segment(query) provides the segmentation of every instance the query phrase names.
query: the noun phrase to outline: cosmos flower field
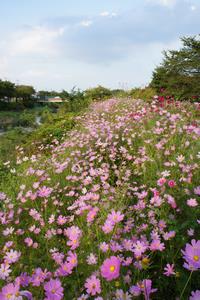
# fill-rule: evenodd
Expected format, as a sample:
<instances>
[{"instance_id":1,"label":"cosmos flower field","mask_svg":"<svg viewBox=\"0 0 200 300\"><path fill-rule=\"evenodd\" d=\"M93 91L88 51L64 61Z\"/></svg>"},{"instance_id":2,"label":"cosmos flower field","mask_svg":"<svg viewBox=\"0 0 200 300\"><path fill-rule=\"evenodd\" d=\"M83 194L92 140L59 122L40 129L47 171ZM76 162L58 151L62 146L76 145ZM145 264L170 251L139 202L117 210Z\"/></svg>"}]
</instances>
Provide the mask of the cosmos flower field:
<instances>
[{"instance_id":1,"label":"cosmos flower field","mask_svg":"<svg viewBox=\"0 0 200 300\"><path fill-rule=\"evenodd\" d=\"M150 102L128 99L112 99L102 102L93 103L87 111L76 118L76 127L68 133L63 132L61 142L54 139L48 144L39 143L37 151L29 155L25 154L25 149L18 147L18 153L15 164L6 166L12 171L4 190L0 190L0 300L15 299L58 300L62 299L77 300L94 299L98 300L165 299L186 299L195 300L200 299L200 197L199 168L200 152L199 103L166 101L161 103L155 98Z\"/></svg>"}]
</instances>

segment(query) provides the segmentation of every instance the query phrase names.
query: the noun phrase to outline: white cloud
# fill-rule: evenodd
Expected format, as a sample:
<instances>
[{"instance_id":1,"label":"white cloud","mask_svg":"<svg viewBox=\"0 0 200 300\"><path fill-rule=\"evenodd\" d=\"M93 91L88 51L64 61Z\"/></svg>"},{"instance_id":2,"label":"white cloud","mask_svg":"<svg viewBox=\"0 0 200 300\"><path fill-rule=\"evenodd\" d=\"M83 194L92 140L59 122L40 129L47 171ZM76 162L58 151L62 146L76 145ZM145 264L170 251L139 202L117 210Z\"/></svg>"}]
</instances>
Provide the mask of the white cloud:
<instances>
[{"instance_id":1,"label":"white cloud","mask_svg":"<svg viewBox=\"0 0 200 300\"><path fill-rule=\"evenodd\" d=\"M100 16L105 17L109 16L111 14L107 11L103 11L105 12L101 12L100 15Z\"/></svg>"},{"instance_id":2,"label":"white cloud","mask_svg":"<svg viewBox=\"0 0 200 300\"><path fill-rule=\"evenodd\" d=\"M161 5L167 7L171 7L175 5L177 1L178 0L148 0L148 2L149 2Z\"/></svg>"},{"instance_id":3,"label":"white cloud","mask_svg":"<svg viewBox=\"0 0 200 300\"><path fill-rule=\"evenodd\" d=\"M102 11L99 15L102 17L116 17L117 15L117 13L113 12L109 13L111 12L105 11L103 13Z\"/></svg>"},{"instance_id":4,"label":"white cloud","mask_svg":"<svg viewBox=\"0 0 200 300\"><path fill-rule=\"evenodd\" d=\"M93 23L93 21L89 20L85 20L81 22L80 25L84 27L88 27L92 25Z\"/></svg>"},{"instance_id":5,"label":"white cloud","mask_svg":"<svg viewBox=\"0 0 200 300\"><path fill-rule=\"evenodd\" d=\"M198 8L194 5L191 5L190 8L193 12L194 11Z\"/></svg>"},{"instance_id":6,"label":"white cloud","mask_svg":"<svg viewBox=\"0 0 200 300\"><path fill-rule=\"evenodd\" d=\"M58 37L62 36L64 32L64 28L52 29L47 28L42 26L36 26L38 27L33 27L28 30L17 32L12 38L9 44L10 44L10 47L11 55L17 56L15 55L37 54L42 54L53 53L55 49L55 47L54 43Z\"/></svg>"}]
</instances>

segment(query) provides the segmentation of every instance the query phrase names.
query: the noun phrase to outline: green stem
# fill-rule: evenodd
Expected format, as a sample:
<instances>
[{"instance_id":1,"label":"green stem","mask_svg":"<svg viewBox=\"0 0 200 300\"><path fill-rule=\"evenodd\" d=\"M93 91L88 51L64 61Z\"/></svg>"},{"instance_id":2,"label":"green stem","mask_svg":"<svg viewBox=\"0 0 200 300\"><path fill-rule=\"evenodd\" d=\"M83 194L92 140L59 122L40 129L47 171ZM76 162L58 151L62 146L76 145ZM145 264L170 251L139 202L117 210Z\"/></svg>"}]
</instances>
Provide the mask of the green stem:
<instances>
[{"instance_id":1,"label":"green stem","mask_svg":"<svg viewBox=\"0 0 200 300\"><path fill-rule=\"evenodd\" d=\"M180 300L181 300L184 294L186 288L191 278L193 271L190 273L190 275L184 287L180 296Z\"/></svg>"}]
</instances>

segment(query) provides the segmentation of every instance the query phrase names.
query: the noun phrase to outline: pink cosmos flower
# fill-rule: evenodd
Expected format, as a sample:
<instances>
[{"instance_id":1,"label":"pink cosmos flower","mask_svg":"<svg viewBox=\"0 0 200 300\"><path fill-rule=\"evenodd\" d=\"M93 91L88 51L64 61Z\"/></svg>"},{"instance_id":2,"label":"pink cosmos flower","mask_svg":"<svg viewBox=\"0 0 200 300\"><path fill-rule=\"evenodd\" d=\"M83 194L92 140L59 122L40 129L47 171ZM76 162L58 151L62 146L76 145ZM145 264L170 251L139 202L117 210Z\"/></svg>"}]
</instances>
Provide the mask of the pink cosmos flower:
<instances>
[{"instance_id":1,"label":"pink cosmos flower","mask_svg":"<svg viewBox=\"0 0 200 300\"><path fill-rule=\"evenodd\" d=\"M166 178L163 177L163 178L158 179L157 184L159 186L163 186L166 182L167 181Z\"/></svg>"},{"instance_id":2,"label":"pink cosmos flower","mask_svg":"<svg viewBox=\"0 0 200 300\"><path fill-rule=\"evenodd\" d=\"M107 252L109 248L109 245L107 243L103 242L101 243L100 244L100 248L102 252Z\"/></svg>"},{"instance_id":3,"label":"pink cosmos flower","mask_svg":"<svg viewBox=\"0 0 200 300\"><path fill-rule=\"evenodd\" d=\"M175 237L176 233L175 231L171 231L169 232L165 232L163 235L164 240L169 240Z\"/></svg>"},{"instance_id":4,"label":"pink cosmos flower","mask_svg":"<svg viewBox=\"0 0 200 300\"><path fill-rule=\"evenodd\" d=\"M64 225L67 221L67 217L65 216L59 215L58 219L57 220L57 224L60 225Z\"/></svg>"},{"instance_id":5,"label":"pink cosmos flower","mask_svg":"<svg viewBox=\"0 0 200 300\"><path fill-rule=\"evenodd\" d=\"M73 267L76 267L78 264L77 254L72 252L73 251L69 251L68 253L67 260Z\"/></svg>"},{"instance_id":6,"label":"pink cosmos flower","mask_svg":"<svg viewBox=\"0 0 200 300\"><path fill-rule=\"evenodd\" d=\"M198 187L194 188L194 192L196 195L200 195L200 186L196 186Z\"/></svg>"},{"instance_id":7,"label":"pink cosmos flower","mask_svg":"<svg viewBox=\"0 0 200 300\"><path fill-rule=\"evenodd\" d=\"M4 258L6 262L10 264L10 263L14 263L19 260L20 256L21 256L21 252L19 252L15 250L11 249L8 253L7 251L6 254Z\"/></svg>"},{"instance_id":8,"label":"pink cosmos flower","mask_svg":"<svg viewBox=\"0 0 200 300\"><path fill-rule=\"evenodd\" d=\"M28 286L30 281L30 276L28 276L26 272L22 273L21 273L19 277L19 281L21 286L24 287Z\"/></svg>"},{"instance_id":9,"label":"pink cosmos flower","mask_svg":"<svg viewBox=\"0 0 200 300\"><path fill-rule=\"evenodd\" d=\"M67 242L68 247L69 245L72 251L73 250L74 250L79 247L79 240L75 238L70 240Z\"/></svg>"},{"instance_id":10,"label":"pink cosmos flower","mask_svg":"<svg viewBox=\"0 0 200 300\"><path fill-rule=\"evenodd\" d=\"M95 265L97 262L97 257L92 253L91 252L89 256L87 256L87 263L90 265Z\"/></svg>"},{"instance_id":11,"label":"pink cosmos flower","mask_svg":"<svg viewBox=\"0 0 200 300\"><path fill-rule=\"evenodd\" d=\"M94 275L91 276L91 277L86 280L85 285L84 285L87 291L87 293L93 296L97 294L100 294L101 292L100 280Z\"/></svg>"},{"instance_id":12,"label":"pink cosmos flower","mask_svg":"<svg viewBox=\"0 0 200 300\"><path fill-rule=\"evenodd\" d=\"M128 300L132 300L132 295L131 295L127 292L125 292L121 289L117 289L115 295L116 299L115 297L115 300L121 300L123 299Z\"/></svg>"},{"instance_id":13,"label":"pink cosmos flower","mask_svg":"<svg viewBox=\"0 0 200 300\"><path fill-rule=\"evenodd\" d=\"M151 298L148 296L151 296L149 295L157 291L157 287L156 289L152 289L152 281L148 279L144 279L146 280L143 280L141 285L141 289L143 292L145 299L145 300L149 300Z\"/></svg>"},{"instance_id":14,"label":"pink cosmos flower","mask_svg":"<svg viewBox=\"0 0 200 300\"><path fill-rule=\"evenodd\" d=\"M200 298L200 290L195 290L197 291L192 291L191 295L189 299L190 300L199 300Z\"/></svg>"},{"instance_id":15,"label":"pink cosmos flower","mask_svg":"<svg viewBox=\"0 0 200 300\"><path fill-rule=\"evenodd\" d=\"M81 237L82 234L80 229L78 229L80 228L76 226L72 226L68 228L65 230L65 233L69 239L73 239L79 237Z\"/></svg>"},{"instance_id":16,"label":"pink cosmos flower","mask_svg":"<svg viewBox=\"0 0 200 300\"><path fill-rule=\"evenodd\" d=\"M136 258L142 257L140 256L148 249L148 245L142 241L137 241L137 242L133 244L133 252Z\"/></svg>"},{"instance_id":17,"label":"pink cosmos flower","mask_svg":"<svg viewBox=\"0 0 200 300\"><path fill-rule=\"evenodd\" d=\"M0 192L0 200L5 200L6 198L6 194L2 192Z\"/></svg>"},{"instance_id":18,"label":"pink cosmos flower","mask_svg":"<svg viewBox=\"0 0 200 300\"><path fill-rule=\"evenodd\" d=\"M49 187L43 186L44 187L40 187L38 191L38 196L41 197L49 197L53 190L53 189Z\"/></svg>"},{"instance_id":19,"label":"pink cosmos flower","mask_svg":"<svg viewBox=\"0 0 200 300\"><path fill-rule=\"evenodd\" d=\"M167 201L170 206L174 209L178 206L177 205L174 198L170 195L166 195Z\"/></svg>"},{"instance_id":20,"label":"pink cosmos flower","mask_svg":"<svg viewBox=\"0 0 200 300\"><path fill-rule=\"evenodd\" d=\"M30 292L26 291L20 291L19 289L20 287L18 283L10 283L8 284L2 288L2 291L0 293L0 299L3 300L13 299L18 299L20 300L24 298L21 296L25 296L27 299L32 300L32 294Z\"/></svg>"},{"instance_id":21,"label":"pink cosmos flower","mask_svg":"<svg viewBox=\"0 0 200 300\"><path fill-rule=\"evenodd\" d=\"M119 211L115 212L113 209L109 215L108 213L107 220L113 224L114 225L122 221L124 217L124 214L120 214L122 213Z\"/></svg>"},{"instance_id":22,"label":"pink cosmos flower","mask_svg":"<svg viewBox=\"0 0 200 300\"><path fill-rule=\"evenodd\" d=\"M44 284L45 296L46 296L45 300L58 300L63 299L64 294L63 293L63 286L62 288L60 280L56 279L50 279L50 281Z\"/></svg>"},{"instance_id":23,"label":"pink cosmos flower","mask_svg":"<svg viewBox=\"0 0 200 300\"><path fill-rule=\"evenodd\" d=\"M193 239L189 245L187 242L185 249L185 251L181 250L181 251L186 262L185 262L183 266L187 269L190 270L196 270L200 269L200 240L197 241Z\"/></svg>"},{"instance_id":24,"label":"pink cosmos flower","mask_svg":"<svg viewBox=\"0 0 200 300\"><path fill-rule=\"evenodd\" d=\"M174 268L174 264L170 265L171 264L167 264L164 269L164 271L166 272L162 273L168 277L172 275L175 275Z\"/></svg>"},{"instance_id":25,"label":"pink cosmos flower","mask_svg":"<svg viewBox=\"0 0 200 300\"><path fill-rule=\"evenodd\" d=\"M150 250L153 251L158 251L156 250L160 251L163 251L165 248L164 243L161 243L159 239L155 239L157 240L153 240L150 245Z\"/></svg>"},{"instance_id":26,"label":"pink cosmos flower","mask_svg":"<svg viewBox=\"0 0 200 300\"><path fill-rule=\"evenodd\" d=\"M60 253L56 251L57 252L54 252L51 254L52 258L56 263L60 265L61 264L63 263L64 255L63 253Z\"/></svg>"},{"instance_id":27,"label":"pink cosmos flower","mask_svg":"<svg viewBox=\"0 0 200 300\"><path fill-rule=\"evenodd\" d=\"M176 185L175 181L173 180L169 180L168 182L168 186L172 188Z\"/></svg>"},{"instance_id":28,"label":"pink cosmos flower","mask_svg":"<svg viewBox=\"0 0 200 300\"><path fill-rule=\"evenodd\" d=\"M198 204L196 199L191 199L193 198L187 200L187 205L191 207L196 207Z\"/></svg>"},{"instance_id":29,"label":"pink cosmos flower","mask_svg":"<svg viewBox=\"0 0 200 300\"><path fill-rule=\"evenodd\" d=\"M95 207L93 208L88 212L87 217L87 221L88 223L92 223L94 221L95 215L96 217L98 210L99 212L99 208Z\"/></svg>"},{"instance_id":30,"label":"pink cosmos flower","mask_svg":"<svg viewBox=\"0 0 200 300\"><path fill-rule=\"evenodd\" d=\"M107 220L106 221L102 227L103 232L107 234L108 233L109 233L113 230L114 226L112 222Z\"/></svg>"},{"instance_id":31,"label":"pink cosmos flower","mask_svg":"<svg viewBox=\"0 0 200 300\"><path fill-rule=\"evenodd\" d=\"M134 285L130 287L130 292L133 296L137 297L138 295L139 297L142 291L140 286L138 285Z\"/></svg>"},{"instance_id":32,"label":"pink cosmos flower","mask_svg":"<svg viewBox=\"0 0 200 300\"><path fill-rule=\"evenodd\" d=\"M33 240L29 237L28 237L24 239L24 242L28 245L26 246L31 247L33 244Z\"/></svg>"},{"instance_id":33,"label":"pink cosmos flower","mask_svg":"<svg viewBox=\"0 0 200 300\"><path fill-rule=\"evenodd\" d=\"M110 281L119 277L120 271L120 262L119 258L115 256L111 256L111 257L106 259L101 267L101 273L102 277L103 277L108 281Z\"/></svg>"},{"instance_id":34,"label":"pink cosmos flower","mask_svg":"<svg viewBox=\"0 0 200 300\"><path fill-rule=\"evenodd\" d=\"M56 272L56 275L65 277L66 276L67 276L72 273L73 267L73 265L72 264L68 262L65 262L62 264L61 265Z\"/></svg>"},{"instance_id":35,"label":"pink cosmos flower","mask_svg":"<svg viewBox=\"0 0 200 300\"><path fill-rule=\"evenodd\" d=\"M41 284L42 283L43 283L45 279L49 277L51 273L46 271L45 269L44 271L40 268L36 268L33 274L30 279L31 282L33 286L40 286Z\"/></svg>"},{"instance_id":36,"label":"pink cosmos flower","mask_svg":"<svg viewBox=\"0 0 200 300\"><path fill-rule=\"evenodd\" d=\"M0 265L0 279L1 279L5 280L9 275L11 271L10 266L9 264L4 264L4 263Z\"/></svg>"}]
</instances>

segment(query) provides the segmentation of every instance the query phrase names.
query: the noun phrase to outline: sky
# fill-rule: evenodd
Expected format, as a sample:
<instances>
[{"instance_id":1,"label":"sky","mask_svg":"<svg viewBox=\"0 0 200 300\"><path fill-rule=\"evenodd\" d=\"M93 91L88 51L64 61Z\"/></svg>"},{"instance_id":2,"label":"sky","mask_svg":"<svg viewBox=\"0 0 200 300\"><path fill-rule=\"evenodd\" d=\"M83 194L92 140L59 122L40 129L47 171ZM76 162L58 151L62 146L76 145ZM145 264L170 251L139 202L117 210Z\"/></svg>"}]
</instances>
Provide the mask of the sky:
<instances>
[{"instance_id":1,"label":"sky","mask_svg":"<svg viewBox=\"0 0 200 300\"><path fill-rule=\"evenodd\" d=\"M19 84L27 84L32 85L38 90L70 90L75 86L81 89L102 85L111 88L121 88L128 89L139 86L143 87L150 82L153 69L161 63L163 55L162 50L177 49L181 47L180 37L200 34L200 0L61 0L0 0L0 79L7 79Z\"/></svg>"}]
</instances>

